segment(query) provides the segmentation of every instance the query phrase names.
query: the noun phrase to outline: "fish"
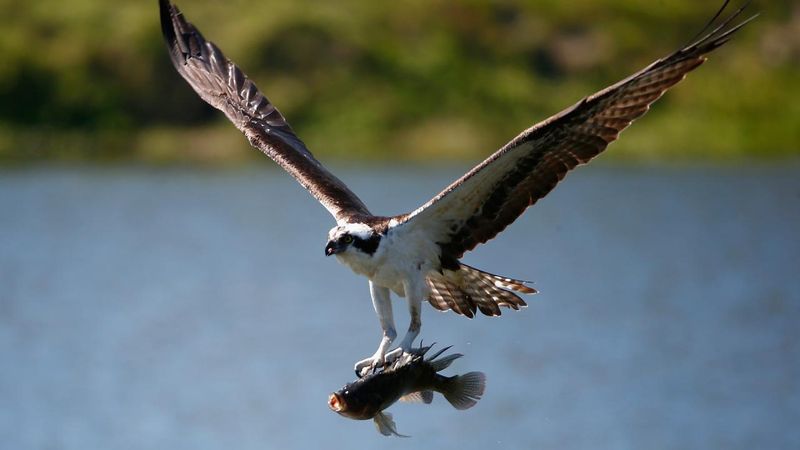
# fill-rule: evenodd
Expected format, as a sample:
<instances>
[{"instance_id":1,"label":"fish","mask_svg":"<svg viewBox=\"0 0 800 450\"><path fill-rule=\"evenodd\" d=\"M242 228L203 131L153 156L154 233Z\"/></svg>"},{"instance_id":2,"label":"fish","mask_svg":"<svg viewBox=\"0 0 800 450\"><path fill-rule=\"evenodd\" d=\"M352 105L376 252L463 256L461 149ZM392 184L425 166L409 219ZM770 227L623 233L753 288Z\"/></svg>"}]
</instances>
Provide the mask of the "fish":
<instances>
[{"instance_id":1,"label":"fish","mask_svg":"<svg viewBox=\"0 0 800 450\"><path fill-rule=\"evenodd\" d=\"M455 409L464 410L473 407L485 392L486 375L481 372L474 372L448 377L438 373L464 355L456 353L436 359L451 347L446 347L427 359L423 358L433 345L413 349L385 367L355 380L329 396L328 405L335 412L350 419L365 420L373 419L379 432L386 436L409 437L398 433L392 415L383 411L399 400L413 402L432 403L434 392L439 392Z\"/></svg>"}]
</instances>

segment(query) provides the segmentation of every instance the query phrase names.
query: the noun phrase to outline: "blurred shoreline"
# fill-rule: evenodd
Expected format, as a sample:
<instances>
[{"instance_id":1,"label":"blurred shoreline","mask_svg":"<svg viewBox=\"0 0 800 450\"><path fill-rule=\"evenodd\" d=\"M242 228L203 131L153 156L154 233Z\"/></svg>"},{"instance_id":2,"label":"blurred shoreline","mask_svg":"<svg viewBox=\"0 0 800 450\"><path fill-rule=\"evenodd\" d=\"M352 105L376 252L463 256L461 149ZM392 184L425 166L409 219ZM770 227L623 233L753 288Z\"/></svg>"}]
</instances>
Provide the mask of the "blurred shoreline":
<instances>
[{"instance_id":1,"label":"blurred shoreline","mask_svg":"<svg viewBox=\"0 0 800 450\"><path fill-rule=\"evenodd\" d=\"M49 165L96 165L203 166L242 167L256 164L266 157L250 145L242 135L226 121L212 126L168 129L160 128L133 133L68 131L36 130L0 130L0 168L5 167ZM687 144L679 137L665 136L657 138L650 136L645 143L629 137L638 126L635 125L598 157L597 161L612 165L657 166L749 165L754 164L772 165L795 164L800 160L800 144L751 152L744 148L705 148L693 146L680 147ZM326 147L310 149L321 162L373 165L400 164L428 165L432 166L478 163L502 147L507 141L498 141L482 147L467 146L461 150L444 148L440 151L409 146L403 150L388 152L353 147L326 151ZM661 147L673 143L673 147Z\"/></svg>"},{"instance_id":2,"label":"blurred shoreline","mask_svg":"<svg viewBox=\"0 0 800 450\"><path fill-rule=\"evenodd\" d=\"M191 20L250 76L283 113L307 145L321 160L416 161L474 161L489 155L521 131L679 48L712 16L719 3L664 0L649 5L629 0L588 0L577 2L486 3L437 1L388 4L352 0L328 4L303 0L278 4L253 2L176 2ZM0 5L0 151L0 165L45 161L238 164L258 156L220 113L205 105L173 70L161 39L155 2L42 2ZM610 148L608 160L651 163L701 160L714 162L793 159L800 155L800 102L800 3L790 0L751 4L750 13L761 15L660 101Z\"/></svg>"}]
</instances>

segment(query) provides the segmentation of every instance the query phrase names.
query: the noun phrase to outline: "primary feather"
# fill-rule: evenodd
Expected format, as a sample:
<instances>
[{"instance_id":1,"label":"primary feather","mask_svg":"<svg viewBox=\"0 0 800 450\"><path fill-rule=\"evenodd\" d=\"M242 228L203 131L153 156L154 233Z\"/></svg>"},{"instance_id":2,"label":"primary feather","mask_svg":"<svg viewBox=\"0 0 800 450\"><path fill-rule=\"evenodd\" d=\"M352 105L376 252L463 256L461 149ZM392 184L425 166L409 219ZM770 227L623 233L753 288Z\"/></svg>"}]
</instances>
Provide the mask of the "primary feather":
<instances>
[{"instance_id":1,"label":"primary feather","mask_svg":"<svg viewBox=\"0 0 800 450\"><path fill-rule=\"evenodd\" d=\"M735 25L729 26L744 10L746 4L701 38L619 82L583 99L574 105L524 131L495 153L433 198L403 219L411 227L419 227L436 236L444 260L457 260L466 252L496 236L539 199L545 196L576 166L587 163L604 150L636 119L645 114L652 103L706 60L706 55L727 42L734 33L755 17L751 17ZM712 26L713 18L700 34ZM715 18L724 10L727 0Z\"/></svg>"},{"instance_id":2,"label":"primary feather","mask_svg":"<svg viewBox=\"0 0 800 450\"><path fill-rule=\"evenodd\" d=\"M356 216L370 216L369 211L362 201L320 163L297 136L283 116L259 90L253 82L211 42L206 40L194 25L186 21L179 9L167 0L159 0L162 30L173 64L178 72L204 101L223 112L234 125L246 135L252 145L271 158L290 174L305 188L340 222L349 222Z\"/></svg>"}]
</instances>

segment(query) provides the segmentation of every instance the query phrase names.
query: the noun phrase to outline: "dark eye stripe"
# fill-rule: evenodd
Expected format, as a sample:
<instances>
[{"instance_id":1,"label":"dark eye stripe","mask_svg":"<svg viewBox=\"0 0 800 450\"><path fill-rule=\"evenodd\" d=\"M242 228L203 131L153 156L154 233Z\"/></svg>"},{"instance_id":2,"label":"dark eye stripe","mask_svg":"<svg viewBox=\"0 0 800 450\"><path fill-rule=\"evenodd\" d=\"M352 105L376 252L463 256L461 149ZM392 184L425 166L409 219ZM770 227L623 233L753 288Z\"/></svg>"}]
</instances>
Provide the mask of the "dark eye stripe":
<instances>
[{"instance_id":1,"label":"dark eye stripe","mask_svg":"<svg viewBox=\"0 0 800 450\"><path fill-rule=\"evenodd\" d=\"M378 234L373 234L370 238L366 239L357 239L352 243L353 247L357 248L363 252L367 254L372 255L376 251L382 237Z\"/></svg>"}]
</instances>

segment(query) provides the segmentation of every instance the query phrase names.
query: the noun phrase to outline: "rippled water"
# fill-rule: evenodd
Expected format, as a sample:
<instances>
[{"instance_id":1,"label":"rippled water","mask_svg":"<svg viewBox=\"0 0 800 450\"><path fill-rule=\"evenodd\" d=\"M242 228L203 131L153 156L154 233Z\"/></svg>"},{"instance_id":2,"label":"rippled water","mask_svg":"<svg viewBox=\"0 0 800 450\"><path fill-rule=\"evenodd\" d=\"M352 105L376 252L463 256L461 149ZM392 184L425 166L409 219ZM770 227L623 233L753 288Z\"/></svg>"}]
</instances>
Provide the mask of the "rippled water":
<instances>
[{"instance_id":1,"label":"rippled water","mask_svg":"<svg viewBox=\"0 0 800 450\"><path fill-rule=\"evenodd\" d=\"M327 230L334 224L325 211L287 176L277 170L205 171L117 168L4 170L0 175L0 439L5 449L104 449L443 448L773 449L800 447L800 171L794 168L656 170L595 167L581 169L493 242L466 256L467 263L497 273L534 280L541 294L529 298L529 308L494 318L467 319L424 306L422 339L448 345L465 354L447 373L482 370L489 376L486 396L470 411L455 411L438 396L432 405L397 404L391 408L401 433L413 435L412 441L379 436L371 423L345 420L327 409L327 394L351 379L353 362L374 352L380 332L368 295L366 280L322 255ZM338 170L377 214L413 210L463 171L459 168L421 170L402 167ZM395 302L399 330L408 324L403 302Z\"/></svg>"}]
</instances>

